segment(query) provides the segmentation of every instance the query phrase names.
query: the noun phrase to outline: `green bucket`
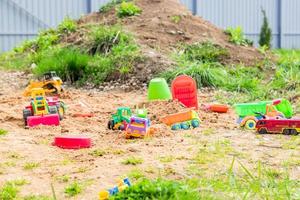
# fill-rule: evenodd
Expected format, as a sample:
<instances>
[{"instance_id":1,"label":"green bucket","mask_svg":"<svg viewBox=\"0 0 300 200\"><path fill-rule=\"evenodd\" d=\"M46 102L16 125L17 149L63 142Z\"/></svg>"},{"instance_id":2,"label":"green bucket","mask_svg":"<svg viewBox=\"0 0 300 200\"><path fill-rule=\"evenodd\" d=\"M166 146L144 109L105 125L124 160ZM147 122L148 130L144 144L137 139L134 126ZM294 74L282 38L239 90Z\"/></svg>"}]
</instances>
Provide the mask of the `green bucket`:
<instances>
[{"instance_id":1,"label":"green bucket","mask_svg":"<svg viewBox=\"0 0 300 200\"><path fill-rule=\"evenodd\" d=\"M172 99L172 96L170 90L166 81L164 78L155 78L150 81L148 89L148 100L152 101L153 100L168 100Z\"/></svg>"},{"instance_id":2,"label":"green bucket","mask_svg":"<svg viewBox=\"0 0 300 200\"><path fill-rule=\"evenodd\" d=\"M281 112L283 113L286 118L291 118L293 115L293 111L291 103L286 99L280 99L281 101L279 104L275 105L276 109Z\"/></svg>"}]
</instances>

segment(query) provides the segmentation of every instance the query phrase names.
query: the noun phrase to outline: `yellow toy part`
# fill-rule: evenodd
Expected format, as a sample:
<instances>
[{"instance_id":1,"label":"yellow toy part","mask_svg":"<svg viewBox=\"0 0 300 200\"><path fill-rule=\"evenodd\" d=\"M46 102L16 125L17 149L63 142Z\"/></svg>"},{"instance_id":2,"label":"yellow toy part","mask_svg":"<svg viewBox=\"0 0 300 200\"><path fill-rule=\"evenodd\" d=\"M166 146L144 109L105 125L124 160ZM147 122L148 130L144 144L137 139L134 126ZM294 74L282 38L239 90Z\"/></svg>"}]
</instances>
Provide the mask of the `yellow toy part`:
<instances>
[{"instance_id":1,"label":"yellow toy part","mask_svg":"<svg viewBox=\"0 0 300 200\"><path fill-rule=\"evenodd\" d=\"M61 79L57 76L55 72L51 71L53 72L45 73L42 81L34 80L30 80L30 82L28 86L26 88L23 94L23 96L30 96L32 89L38 88L42 88L44 89L46 94L58 94L63 91L62 85L63 83Z\"/></svg>"},{"instance_id":2,"label":"yellow toy part","mask_svg":"<svg viewBox=\"0 0 300 200\"><path fill-rule=\"evenodd\" d=\"M99 200L105 200L109 199L109 192L106 190L102 190L104 191L100 191L99 194Z\"/></svg>"},{"instance_id":3,"label":"yellow toy part","mask_svg":"<svg viewBox=\"0 0 300 200\"><path fill-rule=\"evenodd\" d=\"M47 115L48 113L48 104L45 97L45 91L41 88L34 88L33 90L32 88L31 95L32 101L32 105L34 112L35 115Z\"/></svg>"}]
</instances>

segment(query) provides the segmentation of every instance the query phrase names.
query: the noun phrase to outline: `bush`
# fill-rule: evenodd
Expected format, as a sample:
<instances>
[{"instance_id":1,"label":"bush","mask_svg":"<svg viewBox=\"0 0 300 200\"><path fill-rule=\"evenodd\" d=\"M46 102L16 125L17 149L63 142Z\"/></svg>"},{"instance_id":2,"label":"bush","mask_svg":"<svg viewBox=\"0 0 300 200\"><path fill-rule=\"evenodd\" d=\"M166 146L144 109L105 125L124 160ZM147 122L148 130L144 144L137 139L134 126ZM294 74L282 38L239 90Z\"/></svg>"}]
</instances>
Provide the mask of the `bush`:
<instances>
[{"instance_id":1,"label":"bush","mask_svg":"<svg viewBox=\"0 0 300 200\"><path fill-rule=\"evenodd\" d=\"M236 28L230 28L226 29L225 33L229 35L230 39L229 41L235 44L245 46L251 46L253 45L253 41L249 40L250 39L245 38L243 31L243 29L239 26Z\"/></svg>"},{"instance_id":2,"label":"bush","mask_svg":"<svg viewBox=\"0 0 300 200\"><path fill-rule=\"evenodd\" d=\"M140 14L142 11L141 9L132 2L126 2L124 0L116 10L117 12L117 16L121 18L128 17L128 16L132 16Z\"/></svg>"},{"instance_id":3,"label":"bush","mask_svg":"<svg viewBox=\"0 0 300 200\"><path fill-rule=\"evenodd\" d=\"M265 46L269 48L271 48L272 32L270 27L269 26L268 20L266 14L265 10L262 9L261 11L263 15L263 23L261 28L259 42L260 46Z\"/></svg>"},{"instance_id":4,"label":"bush","mask_svg":"<svg viewBox=\"0 0 300 200\"><path fill-rule=\"evenodd\" d=\"M58 26L58 32L62 34L69 34L73 32L75 32L77 27L76 22L68 17L66 17Z\"/></svg>"},{"instance_id":5,"label":"bush","mask_svg":"<svg viewBox=\"0 0 300 200\"><path fill-rule=\"evenodd\" d=\"M71 197L75 196L80 193L82 192L83 188L83 186L76 182L73 183L66 187L64 193L68 195L67 196Z\"/></svg>"},{"instance_id":6,"label":"bush","mask_svg":"<svg viewBox=\"0 0 300 200\"><path fill-rule=\"evenodd\" d=\"M85 69L88 64L90 58L91 57L87 55L82 53L78 50L73 48L54 48L56 49L47 50L41 53L39 63L38 61L37 66L34 70L35 75L41 75L49 71L56 71L59 76L64 80L70 81L73 83L75 82L84 76Z\"/></svg>"}]
</instances>

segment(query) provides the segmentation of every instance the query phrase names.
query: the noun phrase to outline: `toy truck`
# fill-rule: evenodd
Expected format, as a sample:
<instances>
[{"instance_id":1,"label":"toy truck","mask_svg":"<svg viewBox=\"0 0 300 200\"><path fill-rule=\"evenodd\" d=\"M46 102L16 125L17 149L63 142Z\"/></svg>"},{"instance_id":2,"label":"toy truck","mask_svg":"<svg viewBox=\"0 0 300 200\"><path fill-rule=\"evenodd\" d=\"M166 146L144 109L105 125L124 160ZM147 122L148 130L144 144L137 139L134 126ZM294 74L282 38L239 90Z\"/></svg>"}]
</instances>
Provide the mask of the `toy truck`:
<instances>
[{"instance_id":1,"label":"toy truck","mask_svg":"<svg viewBox=\"0 0 300 200\"><path fill-rule=\"evenodd\" d=\"M172 130L177 130L182 129L187 130L191 128L196 128L200 126L200 120L198 114L194 110L190 110L190 111L179 113L173 114L162 118L161 121L167 125L170 126Z\"/></svg>"},{"instance_id":2,"label":"toy truck","mask_svg":"<svg viewBox=\"0 0 300 200\"><path fill-rule=\"evenodd\" d=\"M285 99L277 99L279 100L269 101L265 101L254 103L249 103L235 104L235 110L239 117L238 119L238 123L239 123L241 127L244 127L249 130L254 130L257 122L258 120L262 119L262 115L263 115L270 119L288 118L292 117L293 113L291 105L289 101Z\"/></svg>"},{"instance_id":3,"label":"toy truck","mask_svg":"<svg viewBox=\"0 0 300 200\"><path fill-rule=\"evenodd\" d=\"M259 134L276 133L281 133L287 135L298 135L300 132L300 119L260 119L256 124L256 129Z\"/></svg>"},{"instance_id":4,"label":"toy truck","mask_svg":"<svg viewBox=\"0 0 300 200\"><path fill-rule=\"evenodd\" d=\"M127 125L130 121L130 117L132 116L132 112L130 108L126 107L120 107L116 110L118 111L114 114L112 114L111 118L108 123L108 128L114 130L125 130L127 126Z\"/></svg>"},{"instance_id":5,"label":"toy truck","mask_svg":"<svg viewBox=\"0 0 300 200\"><path fill-rule=\"evenodd\" d=\"M58 94L63 91L62 85L63 83L61 79L57 76L55 71L50 71L52 72L45 73L42 81L35 80L31 80L29 84L25 90L23 94L23 96L30 96L31 94L32 89L37 88L42 88L44 89L46 94Z\"/></svg>"},{"instance_id":6,"label":"toy truck","mask_svg":"<svg viewBox=\"0 0 300 200\"><path fill-rule=\"evenodd\" d=\"M125 136L126 139L133 138L144 138L144 137L152 135L154 131L155 130L150 127L150 120L147 118L141 118L133 116L130 118L130 122L128 125L126 129Z\"/></svg>"},{"instance_id":7,"label":"toy truck","mask_svg":"<svg viewBox=\"0 0 300 200\"><path fill-rule=\"evenodd\" d=\"M60 124L60 120L63 116L64 110L64 108L61 108L61 104L58 100L58 99L53 98L52 97L48 104L48 102L45 96L45 91L41 88L34 88L36 89L32 89L31 96L31 100L30 105L25 107L23 111L23 117L26 128L27 126L32 127L40 125L54 125L56 126ZM61 112L63 113L59 113L59 109Z\"/></svg>"}]
</instances>

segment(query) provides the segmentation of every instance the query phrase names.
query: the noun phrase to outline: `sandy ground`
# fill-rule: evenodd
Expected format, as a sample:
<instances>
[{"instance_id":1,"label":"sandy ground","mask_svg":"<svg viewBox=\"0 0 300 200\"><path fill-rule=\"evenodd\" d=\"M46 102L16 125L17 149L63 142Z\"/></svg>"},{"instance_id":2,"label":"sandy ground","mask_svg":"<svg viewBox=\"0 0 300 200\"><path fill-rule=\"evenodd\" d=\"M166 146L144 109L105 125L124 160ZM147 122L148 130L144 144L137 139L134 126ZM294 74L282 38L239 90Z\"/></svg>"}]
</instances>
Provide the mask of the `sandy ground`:
<instances>
[{"instance_id":1,"label":"sandy ground","mask_svg":"<svg viewBox=\"0 0 300 200\"><path fill-rule=\"evenodd\" d=\"M181 179L193 176L214 176L226 171L234 157L250 168L255 168L259 160L268 167L283 170L287 168L292 178L300 179L300 143L299 136L294 137L279 135L267 135L261 136L249 131L244 131L235 125L235 115L233 111L220 115L199 111L201 122L201 128L193 130L173 132L163 125L158 124L158 118L165 113L172 112L182 109L175 103L170 102L146 104L154 125L158 129L154 137L141 140L125 140L120 132L108 130L106 124L111 114L120 106L134 106L145 102L146 92L144 91L126 93L118 91L103 92L78 90L73 88L67 88L67 93L61 97L68 106L68 112L60 127L41 127L30 129L24 129L22 117L22 109L29 101L21 95L28 80L22 73L1 72L0 89L0 117L1 129L8 130L8 134L0 137L0 186L10 180L25 179L28 183L20 188L20 197L32 194L39 194L51 196L51 182L55 189L58 199L97 199L98 190L113 186L118 178L127 176L138 170L142 172L146 177L153 178L160 176L173 179ZM77 150L64 150L51 145L54 136L78 134L90 136L93 141L93 147L89 149ZM63 189L75 180L84 185L83 192L72 198L66 197ZM143 158L143 163L135 166L122 164L122 161L131 156ZM213 101L213 94L199 92L199 101L203 103ZM76 112L93 112L96 116L91 118L75 118L71 115ZM38 163L37 167L30 170L23 168L30 163ZM103 156L92 154L96 150L105 152ZM65 183L61 180L63 176L70 176L69 181Z\"/></svg>"}]
</instances>

